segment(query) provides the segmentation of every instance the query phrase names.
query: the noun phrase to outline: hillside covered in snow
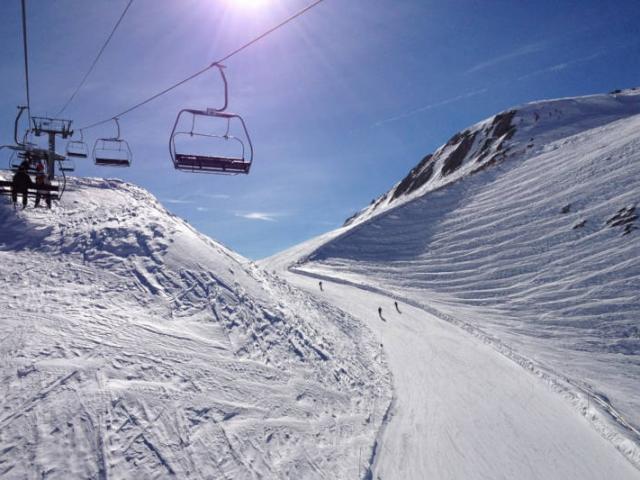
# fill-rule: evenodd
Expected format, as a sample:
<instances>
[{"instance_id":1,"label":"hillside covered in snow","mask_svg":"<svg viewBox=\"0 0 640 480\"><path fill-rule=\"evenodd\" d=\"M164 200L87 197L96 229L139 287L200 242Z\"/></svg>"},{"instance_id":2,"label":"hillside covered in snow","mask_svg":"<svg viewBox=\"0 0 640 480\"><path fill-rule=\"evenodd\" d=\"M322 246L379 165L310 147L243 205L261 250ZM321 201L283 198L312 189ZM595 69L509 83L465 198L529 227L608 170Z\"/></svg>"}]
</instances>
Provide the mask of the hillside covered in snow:
<instances>
[{"instance_id":1,"label":"hillside covered in snow","mask_svg":"<svg viewBox=\"0 0 640 480\"><path fill-rule=\"evenodd\" d=\"M613 94L538 102L505 111L455 135L379 199L345 222L344 226L255 264L199 233L162 207L149 192L118 180L70 179L63 197L52 209L14 210L8 202L0 202L0 478L378 479L534 479L633 480L640 478L640 298L640 224L637 213L640 188L640 89Z\"/></svg>"},{"instance_id":2,"label":"hillside covered in snow","mask_svg":"<svg viewBox=\"0 0 640 480\"><path fill-rule=\"evenodd\" d=\"M291 478L353 478L367 473L374 454L376 436L391 400L390 377L380 346L364 325L332 306L318 302L196 231L166 210L146 191L116 180L71 180L61 202L51 209L14 210L7 202L0 203L0 392L0 477L10 479L37 478L215 478L220 479Z\"/></svg>"},{"instance_id":3,"label":"hillside covered in snow","mask_svg":"<svg viewBox=\"0 0 640 480\"><path fill-rule=\"evenodd\" d=\"M640 423L640 225L637 210L640 199L640 90L634 89L610 94L536 102L508 110L455 135L434 153L426 156L404 179L366 208L347 220L344 226L260 262L264 267L289 273L288 279L309 277L357 287L420 308L443 321L457 325L543 379L556 385L577 413L584 416L594 428L639 467Z\"/></svg>"}]
</instances>

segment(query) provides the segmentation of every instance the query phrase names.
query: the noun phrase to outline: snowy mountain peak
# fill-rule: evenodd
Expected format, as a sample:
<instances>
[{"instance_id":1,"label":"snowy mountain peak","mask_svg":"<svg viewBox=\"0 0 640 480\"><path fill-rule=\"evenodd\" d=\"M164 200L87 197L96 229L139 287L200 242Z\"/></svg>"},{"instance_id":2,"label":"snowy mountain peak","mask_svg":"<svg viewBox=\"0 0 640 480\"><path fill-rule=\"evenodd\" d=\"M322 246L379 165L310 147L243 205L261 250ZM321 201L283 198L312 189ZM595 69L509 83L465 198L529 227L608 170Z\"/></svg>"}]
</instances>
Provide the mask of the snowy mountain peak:
<instances>
[{"instance_id":1,"label":"snowy mountain peak","mask_svg":"<svg viewBox=\"0 0 640 480\"><path fill-rule=\"evenodd\" d=\"M457 181L462 178L513 157L521 158L539 153L544 146L561 139L624 117L640 113L640 88L616 91L609 94L550 100L534 102L505 111L480 122L465 130L456 134L432 154L427 155L411 170L407 176L369 206L345 221L345 226L360 222L388 209Z\"/></svg>"},{"instance_id":2,"label":"snowy mountain peak","mask_svg":"<svg viewBox=\"0 0 640 480\"><path fill-rule=\"evenodd\" d=\"M262 261L265 267L289 272L289 278L318 278L407 304L464 330L553 385L589 423L640 469L640 331L636 322L640 308L640 242L637 206L640 202L640 90L634 89L610 94L536 102L512 109L483 121L452 137L447 143L421 161L406 178L344 226Z\"/></svg>"}]
</instances>

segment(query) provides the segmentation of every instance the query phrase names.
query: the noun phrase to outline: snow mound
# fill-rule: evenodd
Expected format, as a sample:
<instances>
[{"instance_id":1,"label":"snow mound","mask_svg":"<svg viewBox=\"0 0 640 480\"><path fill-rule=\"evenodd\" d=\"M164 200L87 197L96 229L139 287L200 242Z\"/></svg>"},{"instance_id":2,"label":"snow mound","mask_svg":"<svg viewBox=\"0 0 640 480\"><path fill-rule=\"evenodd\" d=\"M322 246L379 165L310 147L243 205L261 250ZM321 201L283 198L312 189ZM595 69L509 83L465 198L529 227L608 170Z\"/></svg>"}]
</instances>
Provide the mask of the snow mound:
<instances>
[{"instance_id":1,"label":"snow mound","mask_svg":"<svg viewBox=\"0 0 640 480\"><path fill-rule=\"evenodd\" d=\"M353 476L356 467L364 473L371 458L376 435L391 399L390 377L378 343L363 325L337 309L317 301L203 235L164 209L153 196L140 188L116 180L70 179L62 201L51 210L30 208L15 212L9 204L0 204L0 355L2 359L0 397L0 477L5 478L157 478L172 475L182 478L345 478Z\"/></svg>"}]
</instances>

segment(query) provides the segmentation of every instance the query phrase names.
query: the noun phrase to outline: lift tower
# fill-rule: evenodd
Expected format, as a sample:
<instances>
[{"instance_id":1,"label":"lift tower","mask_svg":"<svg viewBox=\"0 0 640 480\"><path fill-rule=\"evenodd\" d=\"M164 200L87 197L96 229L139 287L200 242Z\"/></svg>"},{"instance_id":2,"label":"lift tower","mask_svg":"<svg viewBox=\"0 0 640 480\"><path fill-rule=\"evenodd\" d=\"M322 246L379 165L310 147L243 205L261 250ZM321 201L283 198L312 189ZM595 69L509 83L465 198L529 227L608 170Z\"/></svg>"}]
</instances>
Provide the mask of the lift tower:
<instances>
[{"instance_id":1,"label":"lift tower","mask_svg":"<svg viewBox=\"0 0 640 480\"><path fill-rule=\"evenodd\" d=\"M45 117L32 117L33 128L32 130L35 136L40 136L43 134L48 134L48 150L47 167L48 177L50 181L54 179L55 175L55 161L57 157L55 151L55 143L56 135L60 135L62 139L66 139L72 136L73 132L71 129L71 120L58 119Z\"/></svg>"}]
</instances>

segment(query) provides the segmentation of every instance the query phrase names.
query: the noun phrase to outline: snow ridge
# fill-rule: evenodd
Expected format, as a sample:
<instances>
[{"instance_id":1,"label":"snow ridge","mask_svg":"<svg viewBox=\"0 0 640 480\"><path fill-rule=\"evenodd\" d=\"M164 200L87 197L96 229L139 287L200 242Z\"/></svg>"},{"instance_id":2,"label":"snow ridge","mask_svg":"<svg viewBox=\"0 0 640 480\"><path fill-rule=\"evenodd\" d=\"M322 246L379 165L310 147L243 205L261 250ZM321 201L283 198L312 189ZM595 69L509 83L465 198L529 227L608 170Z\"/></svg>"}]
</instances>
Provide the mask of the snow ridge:
<instances>
[{"instance_id":1,"label":"snow ridge","mask_svg":"<svg viewBox=\"0 0 640 480\"><path fill-rule=\"evenodd\" d=\"M521 158L538 152L541 146L640 112L638 97L640 90L635 88L604 95L533 102L507 110L480 122L455 135L433 153L425 156L418 165L411 170L408 175L370 205L345 221L345 226L359 223L377 214L455 182L467 176L512 158Z\"/></svg>"},{"instance_id":2,"label":"snow ridge","mask_svg":"<svg viewBox=\"0 0 640 480\"><path fill-rule=\"evenodd\" d=\"M0 476L11 479L38 476L57 478L154 478L169 476L184 478L353 478L356 465L361 450L370 453L382 421L384 408L391 400L391 378L377 341L360 322L294 288L216 242L197 233L188 224L166 211L147 191L117 180L70 179L64 199L50 211L30 208L16 212L8 204L0 204L0 286L0 356L2 360L0 390Z\"/></svg>"}]
</instances>

